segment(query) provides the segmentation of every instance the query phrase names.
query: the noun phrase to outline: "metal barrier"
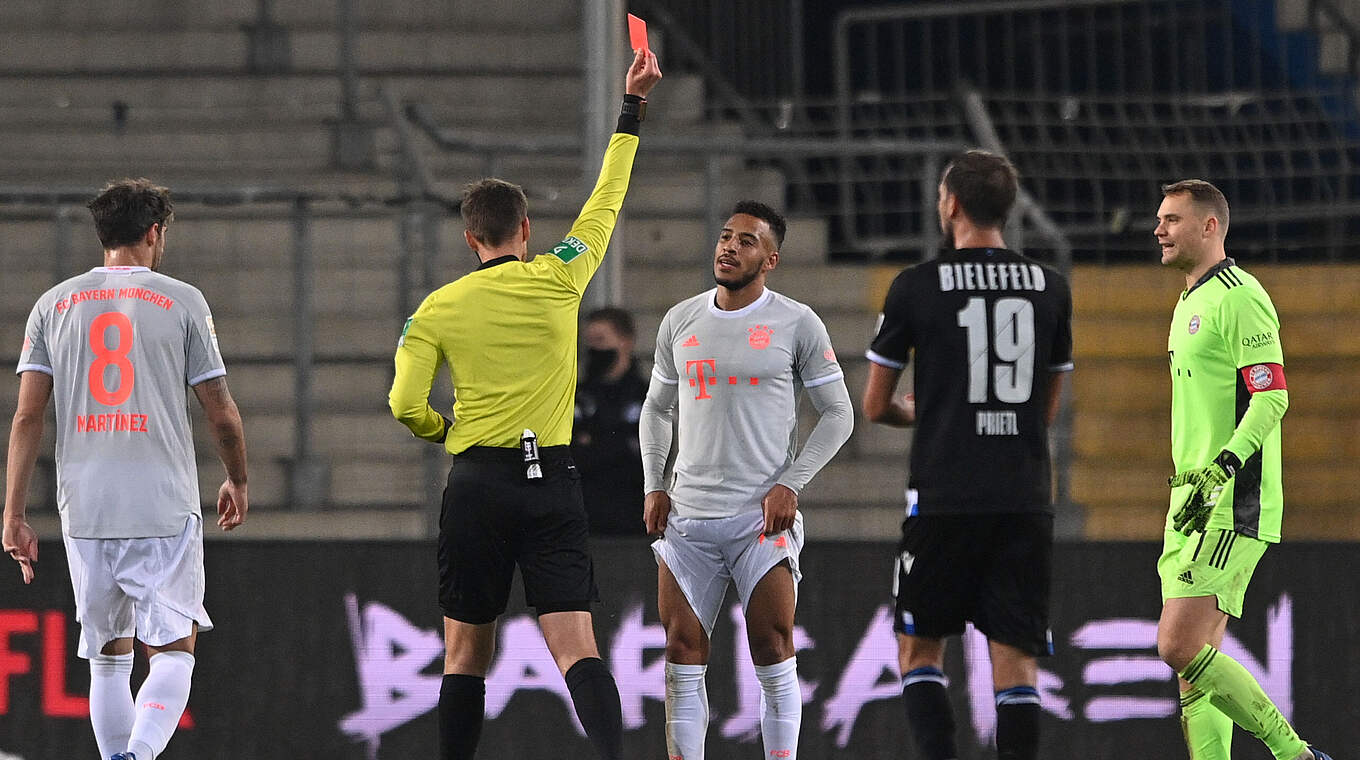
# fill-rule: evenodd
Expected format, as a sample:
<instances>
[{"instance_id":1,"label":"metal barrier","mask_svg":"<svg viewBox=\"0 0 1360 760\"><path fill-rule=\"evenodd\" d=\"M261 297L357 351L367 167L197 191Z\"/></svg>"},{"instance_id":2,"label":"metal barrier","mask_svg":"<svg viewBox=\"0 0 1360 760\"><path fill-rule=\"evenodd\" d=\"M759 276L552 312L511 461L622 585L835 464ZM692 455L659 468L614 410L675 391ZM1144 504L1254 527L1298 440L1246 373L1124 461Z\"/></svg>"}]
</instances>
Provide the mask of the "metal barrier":
<instances>
[{"instance_id":1,"label":"metal barrier","mask_svg":"<svg viewBox=\"0 0 1360 760\"><path fill-rule=\"evenodd\" d=\"M641 0L634 3L647 18L665 29L665 51L672 60L676 53L688 65L701 71L710 85L718 90L717 107L736 109L740 118L748 102L800 100L803 95L803 36L804 0L745 0L738 4L725 0Z\"/></svg>"},{"instance_id":2,"label":"metal barrier","mask_svg":"<svg viewBox=\"0 0 1360 760\"><path fill-rule=\"evenodd\" d=\"M1348 242L1360 229L1360 136L1349 83L1327 79L1307 57L1312 52L1293 38L1273 33L1272 4L1260 0L990 0L983 2L912 3L842 12L835 26L836 101L831 109L840 137L937 134L985 143L976 128L978 115L986 113L1001 146L1016 162L1028 189L1075 244L1079 256L1100 261L1146 253L1152 225L1129 220L1151 218L1163 182L1199 175L1219 183L1234 205L1234 246L1254 250L1270 261L1281 255L1335 260L1351 255ZM891 167L882 161L845 176L841 197L850 198L855 184Z\"/></svg>"}]
</instances>

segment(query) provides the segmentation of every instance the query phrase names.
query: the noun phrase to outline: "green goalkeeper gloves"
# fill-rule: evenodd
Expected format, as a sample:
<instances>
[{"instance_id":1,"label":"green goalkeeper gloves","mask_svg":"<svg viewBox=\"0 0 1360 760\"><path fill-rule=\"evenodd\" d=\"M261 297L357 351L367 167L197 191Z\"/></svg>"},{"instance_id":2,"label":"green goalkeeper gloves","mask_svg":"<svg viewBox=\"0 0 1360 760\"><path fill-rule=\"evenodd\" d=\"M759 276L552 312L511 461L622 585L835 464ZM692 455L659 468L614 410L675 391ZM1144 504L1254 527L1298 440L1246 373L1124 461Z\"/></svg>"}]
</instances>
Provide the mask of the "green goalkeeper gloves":
<instances>
[{"instance_id":1,"label":"green goalkeeper gloves","mask_svg":"<svg viewBox=\"0 0 1360 760\"><path fill-rule=\"evenodd\" d=\"M1189 497L1172 518L1173 528L1185 535L1204 530L1221 495L1224 486L1236 473L1242 464L1233 453L1225 450L1210 464L1204 467L1180 472L1169 479L1169 485L1174 488L1188 485L1192 487Z\"/></svg>"}]
</instances>

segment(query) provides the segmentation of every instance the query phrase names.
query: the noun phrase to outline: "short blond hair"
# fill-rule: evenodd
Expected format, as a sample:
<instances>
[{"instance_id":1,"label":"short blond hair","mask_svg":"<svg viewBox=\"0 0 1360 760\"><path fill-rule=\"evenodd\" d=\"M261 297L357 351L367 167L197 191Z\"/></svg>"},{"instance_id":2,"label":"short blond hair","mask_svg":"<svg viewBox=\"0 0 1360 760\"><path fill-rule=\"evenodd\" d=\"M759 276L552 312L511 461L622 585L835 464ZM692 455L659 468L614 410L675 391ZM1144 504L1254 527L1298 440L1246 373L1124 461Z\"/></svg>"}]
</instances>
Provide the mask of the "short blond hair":
<instances>
[{"instance_id":1,"label":"short blond hair","mask_svg":"<svg viewBox=\"0 0 1360 760\"><path fill-rule=\"evenodd\" d=\"M1161 188L1164 196L1184 194L1190 195L1192 202L1202 210L1209 210L1214 217L1219 221L1222 228L1222 233L1225 237L1229 224L1229 207L1225 196L1218 188L1208 181L1197 179L1187 179L1164 185Z\"/></svg>"}]
</instances>

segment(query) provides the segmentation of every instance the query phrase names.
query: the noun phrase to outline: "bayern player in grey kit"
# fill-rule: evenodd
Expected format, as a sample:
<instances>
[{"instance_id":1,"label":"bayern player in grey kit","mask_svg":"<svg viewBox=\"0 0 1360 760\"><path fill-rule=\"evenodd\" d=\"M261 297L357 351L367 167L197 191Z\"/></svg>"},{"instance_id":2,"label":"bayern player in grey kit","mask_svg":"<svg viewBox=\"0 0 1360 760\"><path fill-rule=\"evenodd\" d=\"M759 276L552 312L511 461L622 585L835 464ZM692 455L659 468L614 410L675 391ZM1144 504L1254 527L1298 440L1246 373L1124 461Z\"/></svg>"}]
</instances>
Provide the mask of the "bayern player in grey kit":
<instances>
[{"instance_id":1,"label":"bayern player in grey kit","mask_svg":"<svg viewBox=\"0 0 1360 760\"><path fill-rule=\"evenodd\" d=\"M104 265L62 282L38 299L29 317L19 364L20 392L9 444L3 549L20 564L25 583L31 582L38 557L38 539L26 521L26 497L40 442L46 405L55 396L57 499L81 631L78 654L91 662L90 713L100 755L121 760L152 760L164 750L188 701L197 633L213 626L203 606L204 584L202 530L195 454L187 411L187 388L192 387L205 413L227 474L218 494L219 528L229 531L244 522L248 507L245 444L239 412L229 393L210 312L197 288L155 272L164 254L166 228L174 213L168 191L145 180L125 180L108 185L89 205L104 252ZM145 643L150 654L149 671L134 700L130 688L134 638Z\"/></svg>"},{"instance_id":2,"label":"bayern player in grey kit","mask_svg":"<svg viewBox=\"0 0 1360 760\"><path fill-rule=\"evenodd\" d=\"M765 288L766 276L777 264L785 230L784 218L763 203L739 202L718 237L713 263L716 288L681 302L667 313L658 332L654 368L640 423L645 498L644 519L647 532L661 537L652 545L659 566L658 605L666 636L666 730L668 754L672 760L703 760L709 705L704 683L711 634L729 583L735 584L746 615L750 651L762 691L761 730L766 758L796 758L802 704L792 635L803 530L797 494L834 455L853 430L853 408L824 324L809 307ZM805 389L821 419L796 453L798 396ZM671 480L664 477L678 408L678 442Z\"/></svg>"}]
</instances>

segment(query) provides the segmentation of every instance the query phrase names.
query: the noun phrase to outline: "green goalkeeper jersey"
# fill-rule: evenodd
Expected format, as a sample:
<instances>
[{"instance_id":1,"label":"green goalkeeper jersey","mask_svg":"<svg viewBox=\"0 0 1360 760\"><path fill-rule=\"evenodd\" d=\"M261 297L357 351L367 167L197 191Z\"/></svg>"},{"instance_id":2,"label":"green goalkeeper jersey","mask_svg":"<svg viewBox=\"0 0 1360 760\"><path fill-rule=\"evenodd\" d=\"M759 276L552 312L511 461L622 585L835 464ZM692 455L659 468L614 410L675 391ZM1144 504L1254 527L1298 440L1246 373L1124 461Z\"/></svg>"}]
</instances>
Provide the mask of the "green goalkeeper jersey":
<instances>
[{"instance_id":1,"label":"green goalkeeper jersey","mask_svg":"<svg viewBox=\"0 0 1360 760\"><path fill-rule=\"evenodd\" d=\"M1227 448L1244 464L1225 487L1206 528L1230 529L1269 542L1279 542L1283 506L1281 476L1281 443L1280 420L1288 404L1278 320L1273 303L1260 283L1228 257L1182 294L1174 312L1167 344L1172 384L1172 453L1176 472L1206 466ZM1188 485L1171 491L1172 515L1188 496Z\"/></svg>"}]
</instances>

